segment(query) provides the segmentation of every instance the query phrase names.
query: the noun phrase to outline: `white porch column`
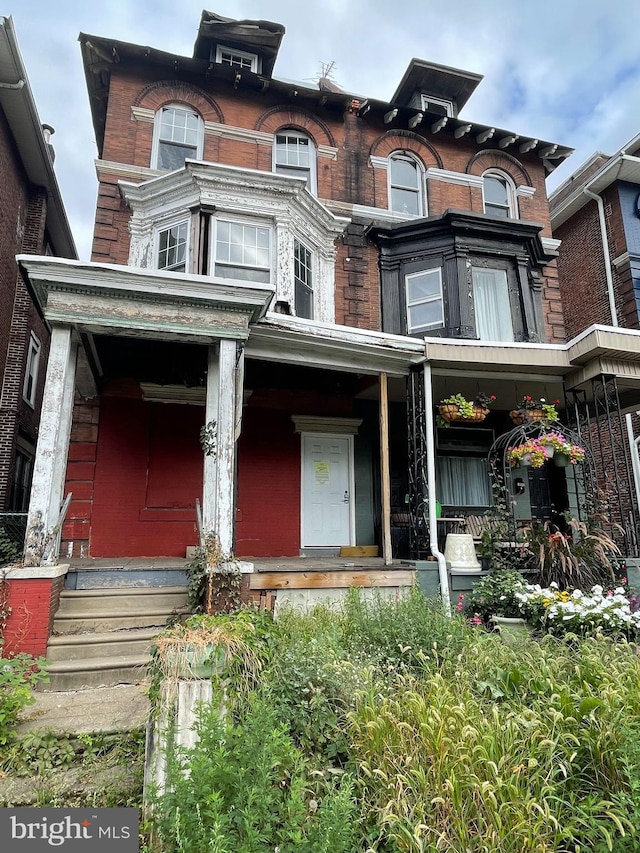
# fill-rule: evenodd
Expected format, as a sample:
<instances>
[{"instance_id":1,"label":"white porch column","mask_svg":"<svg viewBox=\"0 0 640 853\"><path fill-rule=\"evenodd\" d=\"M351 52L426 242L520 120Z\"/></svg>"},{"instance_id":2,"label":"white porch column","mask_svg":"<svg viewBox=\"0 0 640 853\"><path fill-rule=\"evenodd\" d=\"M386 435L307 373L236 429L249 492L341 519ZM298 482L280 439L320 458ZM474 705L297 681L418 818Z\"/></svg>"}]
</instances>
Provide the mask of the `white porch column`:
<instances>
[{"instance_id":1,"label":"white porch column","mask_svg":"<svg viewBox=\"0 0 640 853\"><path fill-rule=\"evenodd\" d=\"M223 553L228 555L232 552L235 522L235 450L237 430L237 395L242 393L242 388L238 389L236 379L237 346L235 341L222 339L217 346L209 346L205 418L207 424L214 420L216 427L216 455L204 456L203 502L202 512L204 533L216 532Z\"/></svg>"},{"instance_id":2,"label":"white porch column","mask_svg":"<svg viewBox=\"0 0 640 853\"><path fill-rule=\"evenodd\" d=\"M41 564L43 551L49 545L51 536L55 536L63 496L73 409L76 364L78 344L72 341L72 330L68 327L53 327L52 332L32 481L25 545L25 566L36 566ZM57 549L53 548L47 561L54 564L57 560Z\"/></svg>"}]
</instances>

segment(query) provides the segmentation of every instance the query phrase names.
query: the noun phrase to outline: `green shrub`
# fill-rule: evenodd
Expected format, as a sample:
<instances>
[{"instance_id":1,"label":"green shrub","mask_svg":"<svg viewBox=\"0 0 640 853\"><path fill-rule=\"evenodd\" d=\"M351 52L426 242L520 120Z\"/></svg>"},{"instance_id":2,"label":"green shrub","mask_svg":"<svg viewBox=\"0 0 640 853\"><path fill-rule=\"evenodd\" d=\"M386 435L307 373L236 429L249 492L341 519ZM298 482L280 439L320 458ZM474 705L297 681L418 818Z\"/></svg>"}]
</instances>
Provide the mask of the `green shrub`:
<instances>
[{"instance_id":1,"label":"green shrub","mask_svg":"<svg viewBox=\"0 0 640 853\"><path fill-rule=\"evenodd\" d=\"M353 818L355 810L350 777L343 775L336 778L316 766L295 744L266 695L253 693L247 705L246 714L232 725L222 723L215 706L203 710L198 725L199 745L169 763L167 793L156 799L153 808L156 830L165 853L212 851L216 853L272 853L276 849L283 853L319 853L350 853L353 849Z\"/></svg>"},{"instance_id":2,"label":"green shrub","mask_svg":"<svg viewBox=\"0 0 640 853\"><path fill-rule=\"evenodd\" d=\"M46 662L42 659L35 659L29 655L21 653L13 657L0 657L0 747L5 746L12 738L18 723L18 715L21 710L33 702L32 688L37 682L47 680L47 676L42 668ZM0 654L3 647L0 643Z\"/></svg>"}]
</instances>

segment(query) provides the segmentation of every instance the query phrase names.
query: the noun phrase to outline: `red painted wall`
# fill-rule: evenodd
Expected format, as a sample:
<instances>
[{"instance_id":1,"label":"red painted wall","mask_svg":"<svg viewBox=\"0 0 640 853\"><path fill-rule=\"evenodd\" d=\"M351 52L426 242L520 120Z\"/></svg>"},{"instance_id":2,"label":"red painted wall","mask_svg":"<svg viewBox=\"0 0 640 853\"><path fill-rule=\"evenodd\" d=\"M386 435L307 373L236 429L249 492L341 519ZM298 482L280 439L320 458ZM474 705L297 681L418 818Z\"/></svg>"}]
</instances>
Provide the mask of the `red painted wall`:
<instances>
[{"instance_id":1,"label":"red painted wall","mask_svg":"<svg viewBox=\"0 0 640 853\"><path fill-rule=\"evenodd\" d=\"M204 420L204 407L150 403L137 399L104 396L101 403L100 430L98 442L90 546L91 557L140 556L185 556L186 546L197 544L195 498L201 498L203 457L198 434Z\"/></svg>"},{"instance_id":2,"label":"red painted wall","mask_svg":"<svg viewBox=\"0 0 640 853\"><path fill-rule=\"evenodd\" d=\"M238 482L236 532L236 555L246 557L297 556L300 548L300 437L295 433L290 411L247 407L243 419L243 429L238 448Z\"/></svg>"}]
</instances>

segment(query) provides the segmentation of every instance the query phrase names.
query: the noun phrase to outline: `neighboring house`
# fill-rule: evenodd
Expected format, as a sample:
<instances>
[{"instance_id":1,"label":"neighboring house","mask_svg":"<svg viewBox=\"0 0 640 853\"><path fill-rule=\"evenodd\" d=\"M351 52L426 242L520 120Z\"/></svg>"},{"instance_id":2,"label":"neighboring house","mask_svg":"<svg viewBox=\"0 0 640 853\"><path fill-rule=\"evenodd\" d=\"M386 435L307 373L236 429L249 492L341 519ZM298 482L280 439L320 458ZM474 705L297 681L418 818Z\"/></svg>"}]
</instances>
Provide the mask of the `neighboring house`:
<instances>
[{"instance_id":1,"label":"neighboring house","mask_svg":"<svg viewBox=\"0 0 640 853\"><path fill-rule=\"evenodd\" d=\"M216 531L223 550L247 559L291 558L338 553L343 546L378 546L387 565L393 557L437 558L443 584L447 576L440 544L449 523L436 521L436 498L449 518L478 517L492 503L487 454L496 439L506 443L513 427L508 414L524 396L572 402L604 368L628 376L629 351L640 353L640 334L623 339L613 328L595 328L569 341L556 270L558 242L552 236L544 177L572 151L560 145L465 120L460 114L482 78L475 74L413 59L389 102L347 94L326 78L313 85L279 80L272 74L284 28L265 21L233 21L204 11L192 58L99 37L79 36L98 146L99 191L91 263L22 257L21 266L52 327L50 366L30 507L26 563L45 573L45 563L120 569L150 558L156 565L178 563L202 532ZM520 522L578 511L584 488L573 473L555 469L510 474L508 497ZM433 403L456 392L472 398L480 391L498 397L482 425L435 429ZM301 579L310 586L389 582L389 573L350 568ZM255 593L293 585L284 571L252 575L248 584ZM62 529L58 560L56 537L63 495L73 495ZM205 426L214 452L203 455L199 434Z\"/></svg>"},{"instance_id":2,"label":"neighboring house","mask_svg":"<svg viewBox=\"0 0 640 853\"><path fill-rule=\"evenodd\" d=\"M598 152L583 164L553 192L550 198L551 219L554 235L563 242L557 265L568 335L573 338L595 323L619 328L621 343L636 336L626 337L627 330L640 330L640 134L612 156ZM591 376L590 405L591 428L600 481L605 482L614 514L636 538L638 531L638 512L640 489L640 466L638 462L638 442L640 434L640 421L633 415L638 409L638 378L635 349L630 344L630 351L623 355L625 365L609 367L610 354L603 350L600 355L604 380L598 375Z\"/></svg>"},{"instance_id":3,"label":"neighboring house","mask_svg":"<svg viewBox=\"0 0 640 853\"><path fill-rule=\"evenodd\" d=\"M20 55L11 18L0 17L0 179L2 187L2 216L0 220L0 565L22 548L49 344L49 326L18 270L15 254L49 255L75 259L77 255L53 168L53 150L48 140L52 129L41 124Z\"/></svg>"}]
</instances>

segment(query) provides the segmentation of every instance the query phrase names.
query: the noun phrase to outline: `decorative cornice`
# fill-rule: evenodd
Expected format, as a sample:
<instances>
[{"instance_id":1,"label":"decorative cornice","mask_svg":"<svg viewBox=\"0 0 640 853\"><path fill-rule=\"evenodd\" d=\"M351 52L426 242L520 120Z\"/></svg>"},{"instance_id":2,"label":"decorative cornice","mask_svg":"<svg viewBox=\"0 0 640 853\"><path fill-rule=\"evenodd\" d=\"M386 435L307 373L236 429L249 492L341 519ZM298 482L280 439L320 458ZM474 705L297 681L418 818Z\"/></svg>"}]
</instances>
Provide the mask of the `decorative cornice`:
<instances>
[{"instance_id":1,"label":"decorative cornice","mask_svg":"<svg viewBox=\"0 0 640 853\"><path fill-rule=\"evenodd\" d=\"M388 170L389 158L375 155L371 155L369 159L371 166L375 169L379 169Z\"/></svg>"},{"instance_id":2,"label":"decorative cornice","mask_svg":"<svg viewBox=\"0 0 640 853\"><path fill-rule=\"evenodd\" d=\"M113 176L130 180L146 181L153 178L166 174L164 172L146 167L134 166L126 164L109 161L99 160L95 161L96 174L99 181L106 176Z\"/></svg>"},{"instance_id":3,"label":"decorative cornice","mask_svg":"<svg viewBox=\"0 0 640 853\"><path fill-rule=\"evenodd\" d=\"M252 142L269 146L273 146L274 138L273 134L251 129L228 125L215 122L206 121L204 125L205 135L224 137L235 141L248 142Z\"/></svg>"},{"instance_id":4,"label":"decorative cornice","mask_svg":"<svg viewBox=\"0 0 640 853\"><path fill-rule=\"evenodd\" d=\"M516 188L516 196L521 197L533 197L537 189L533 186L521 185Z\"/></svg>"},{"instance_id":5,"label":"decorative cornice","mask_svg":"<svg viewBox=\"0 0 640 853\"><path fill-rule=\"evenodd\" d=\"M561 244L562 240L557 239L549 237L541 236L540 239L544 250L549 254L557 254Z\"/></svg>"},{"instance_id":6,"label":"decorative cornice","mask_svg":"<svg viewBox=\"0 0 640 853\"><path fill-rule=\"evenodd\" d=\"M629 263L630 259L630 255L628 251L626 251L612 260L613 265L618 269L624 265Z\"/></svg>"},{"instance_id":7,"label":"decorative cornice","mask_svg":"<svg viewBox=\"0 0 640 853\"><path fill-rule=\"evenodd\" d=\"M320 157L327 158L335 161L337 158L339 148L320 143L317 147L317 155Z\"/></svg>"},{"instance_id":8,"label":"decorative cornice","mask_svg":"<svg viewBox=\"0 0 640 853\"><path fill-rule=\"evenodd\" d=\"M137 121L143 121L153 123L155 119L155 112L150 109L136 106L132 106L131 109L132 118Z\"/></svg>"},{"instance_id":9,"label":"decorative cornice","mask_svg":"<svg viewBox=\"0 0 640 853\"><path fill-rule=\"evenodd\" d=\"M433 179L449 183L483 189L483 177L470 174L457 172L449 170L430 167L426 171L426 175L427 179Z\"/></svg>"},{"instance_id":10,"label":"decorative cornice","mask_svg":"<svg viewBox=\"0 0 640 853\"><path fill-rule=\"evenodd\" d=\"M327 433L351 435L356 435L362 423L362 419L331 417L314 416L310 415L292 415L291 419L294 423L296 433L308 432L319 433Z\"/></svg>"}]
</instances>

